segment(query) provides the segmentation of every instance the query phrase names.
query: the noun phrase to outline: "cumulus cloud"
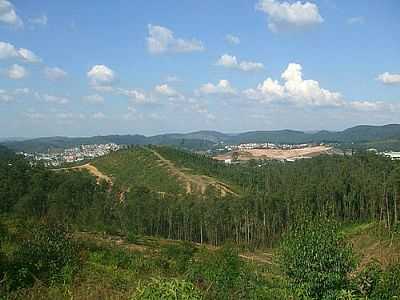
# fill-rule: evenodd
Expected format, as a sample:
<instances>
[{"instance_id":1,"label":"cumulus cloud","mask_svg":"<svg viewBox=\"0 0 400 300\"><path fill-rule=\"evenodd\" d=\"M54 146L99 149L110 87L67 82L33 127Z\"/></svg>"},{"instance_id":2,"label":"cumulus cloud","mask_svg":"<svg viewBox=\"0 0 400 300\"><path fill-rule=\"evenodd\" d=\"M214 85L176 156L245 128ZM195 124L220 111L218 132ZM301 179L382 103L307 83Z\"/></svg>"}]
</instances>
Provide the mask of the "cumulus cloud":
<instances>
[{"instance_id":1,"label":"cumulus cloud","mask_svg":"<svg viewBox=\"0 0 400 300\"><path fill-rule=\"evenodd\" d=\"M41 61L41 59L34 53L30 50L24 48L20 48L18 49L13 45L9 43L0 41L0 59L18 59L24 62L33 63L37 63Z\"/></svg>"},{"instance_id":2,"label":"cumulus cloud","mask_svg":"<svg viewBox=\"0 0 400 300\"><path fill-rule=\"evenodd\" d=\"M37 17L31 18L27 21L30 21L28 22L34 25L38 25L43 26L47 25L48 21L48 18L46 14L43 14Z\"/></svg>"},{"instance_id":3,"label":"cumulus cloud","mask_svg":"<svg viewBox=\"0 0 400 300\"><path fill-rule=\"evenodd\" d=\"M342 106L344 102L340 93L332 92L326 89L320 87L319 82L314 80L304 80L302 74L302 66L295 63L290 63L285 71L282 73L281 77L285 83L281 84L276 80L269 78L267 78L264 82L259 84L256 89L249 89L243 92L248 98L258 100L264 103L279 102L288 103L300 106Z\"/></svg>"},{"instance_id":4,"label":"cumulus cloud","mask_svg":"<svg viewBox=\"0 0 400 300\"><path fill-rule=\"evenodd\" d=\"M99 104L104 102L104 97L100 95L96 94L92 94L94 95L90 95L83 97L83 101L92 104Z\"/></svg>"},{"instance_id":5,"label":"cumulus cloud","mask_svg":"<svg viewBox=\"0 0 400 300\"><path fill-rule=\"evenodd\" d=\"M116 80L116 74L113 70L108 67L104 65L95 65L88 71L87 76L89 80L91 86L98 90L99 91L107 91L111 89Z\"/></svg>"},{"instance_id":6,"label":"cumulus cloud","mask_svg":"<svg viewBox=\"0 0 400 300\"><path fill-rule=\"evenodd\" d=\"M273 32L294 28L303 28L322 23L324 21L321 15L320 15L318 6L314 3L298 1L293 3L290 3L285 1L281 2L276 0L260 0L256 6L256 9L265 12L268 16L268 28Z\"/></svg>"},{"instance_id":7,"label":"cumulus cloud","mask_svg":"<svg viewBox=\"0 0 400 300\"><path fill-rule=\"evenodd\" d=\"M17 64L14 64L6 71L7 77L14 80L19 80L25 78L28 74L28 73L24 67Z\"/></svg>"},{"instance_id":8,"label":"cumulus cloud","mask_svg":"<svg viewBox=\"0 0 400 300\"><path fill-rule=\"evenodd\" d=\"M175 38L173 31L165 27L154 25L148 24L148 34L147 41L148 51L152 54L161 54L169 52L178 53L184 53L198 51L202 51L205 49L202 42L198 40L194 39L187 40L180 38Z\"/></svg>"},{"instance_id":9,"label":"cumulus cloud","mask_svg":"<svg viewBox=\"0 0 400 300\"><path fill-rule=\"evenodd\" d=\"M152 96L147 96L143 91L136 89L126 89L118 88L115 92L119 95L127 96L131 103L138 104L143 104L154 103L155 101Z\"/></svg>"},{"instance_id":10,"label":"cumulus cloud","mask_svg":"<svg viewBox=\"0 0 400 300\"><path fill-rule=\"evenodd\" d=\"M381 74L376 78L380 81L385 84L391 85L400 84L400 74L394 74L387 72Z\"/></svg>"},{"instance_id":11,"label":"cumulus cloud","mask_svg":"<svg viewBox=\"0 0 400 300\"><path fill-rule=\"evenodd\" d=\"M216 85L209 83L203 85L198 89L197 94L202 94L206 95L215 94L226 94L231 95L236 93L235 89L233 88L228 80L220 80Z\"/></svg>"},{"instance_id":12,"label":"cumulus cloud","mask_svg":"<svg viewBox=\"0 0 400 300\"><path fill-rule=\"evenodd\" d=\"M218 60L216 64L218 66L220 66L228 68L236 69L247 72L250 71L254 71L259 70L264 68L263 64L258 62L244 61L240 61L235 57L237 56L232 56L228 54L223 54Z\"/></svg>"},{"instance_id":13,"label":"cumulus cloud","mask_svg":"<svg viewBox=\"0 0 400 300\"><path fill-rule=\"evenodd\" d=\"M241 44L240 43L240 38L234 35L230 34L229 34L225 36L225 40L229 43L235 45Z\"/></svg>"},{"instance_id":14,"label":"cumulus cloud","mask_svg":"<svg viewBox=\"0 0 400 300\"><path fill-rule=\"evenodd\" d=\"M16 12L15 8L12 3L6 0L0 0L0 22L9 25L16 27L21 27L23 26L23 22Z\"/></svg>"},{"instance_id":15,"label":"cumulus cloud","mask_svg":"<svg viewBox=\"0 0 400 300\"><path fill-rule=\"evenodd\" d=\"M14 101L14 99L15 99L13 95L9 94L7 91L0 89L0 103L8 103Z\"/></svg>"},{"instance_id":16,"label":"cumulus cloud","mask_svg":"<svg viewBox=\"0 0 400 300\"><path fill-rule=\"evenodd\" d=\"M63 79L67 77L67 73L62 69L58 67L46 67L44 70L45 77L50 80L56 81L59 80Z\"/></svg>"},{"instance_id":17,"label":"cumulus cloud","mask_svg":"<svg viewBox=\"0 0 400 300\"><path fill-rule=\"evenodd\" d=\"M366 112L370 111L374 111L385 110L391 107L390 106L390 105L385 103L381 101L375 101L377 102L369 101L351 101L353 102L349 102L348 105L349 107L355 110L362 111L366 111Z\"/></svg>"},{"instance_id":18,"label":"cumulus cloud","mask_svg":"<svg viewBox=\"0 0 400 300\"><path fill-rule=\"evenodd\" d=\"M155 91L159 94L170 97L174 97L179 95L179 94L175 89L171 87L167 84L160 84L162 85L158 85L155 87Z\"/></svg>"},{"instance_id":19,"label":"cumulus cloud","mask_svg":"<svg viewBox=\"0 0 400 300\"><path fill-rule=\"evenodd\" d=\"M28 49L20 48L18 51L19 57L24 61L30 63L37 63L41 61L41 60L36 54L29 50Z\"/></svg>"}]
</instances>

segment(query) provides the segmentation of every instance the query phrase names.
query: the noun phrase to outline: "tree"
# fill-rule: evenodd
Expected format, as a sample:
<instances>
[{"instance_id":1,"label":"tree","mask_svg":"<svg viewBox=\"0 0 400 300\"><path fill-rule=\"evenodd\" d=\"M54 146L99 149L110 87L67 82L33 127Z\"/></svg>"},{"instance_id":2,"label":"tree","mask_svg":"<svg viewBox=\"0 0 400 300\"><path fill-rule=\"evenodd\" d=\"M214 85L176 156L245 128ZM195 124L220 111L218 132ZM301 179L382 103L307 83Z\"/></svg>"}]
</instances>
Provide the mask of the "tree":
<instances>
[{"instance_id":1,"label":"tree","mask_svg":"<svg viewBox=\"0 0 400 300\"><path fill-rule=\"evenodd\" d=\"M355 268L355 262L351 246L349 245L339 233L336 224L332 222L323 220L316 220L314 221L307 221L292 227L284 238L281 245L280 252L280 259L283 270L291 280L295 287L306 290L310 296L321 299L328 294L346 288L348 282L347 275Z\"/></svg>"}]
</instances>

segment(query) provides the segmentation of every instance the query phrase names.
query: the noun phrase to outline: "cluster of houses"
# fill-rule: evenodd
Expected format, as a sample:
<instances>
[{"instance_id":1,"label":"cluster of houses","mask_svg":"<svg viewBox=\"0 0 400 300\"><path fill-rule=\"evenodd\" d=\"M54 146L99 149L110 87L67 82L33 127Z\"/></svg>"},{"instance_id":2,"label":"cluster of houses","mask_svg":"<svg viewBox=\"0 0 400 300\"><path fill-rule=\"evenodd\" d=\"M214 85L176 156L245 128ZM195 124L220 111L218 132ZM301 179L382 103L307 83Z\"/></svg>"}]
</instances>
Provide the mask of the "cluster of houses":
<instances>
[{"instance_id":1,"label":"cluster of houses","mask_svg":"<svg viewBox=\"0 0 400 300\"><path fill-rule=\"evenodd\" d=\"M110 153L111 152L120 150L123 146L112 143L106 144L99 144L81 145L77 147L66 149L60 152L48 153L28 153L22 152L17 154L22 155L33 163L36 162L41 162L47 167L58 167L65 163L71 163L80 162L93 159L97 157L100 157Z\"/></svg>"}]
</instances>

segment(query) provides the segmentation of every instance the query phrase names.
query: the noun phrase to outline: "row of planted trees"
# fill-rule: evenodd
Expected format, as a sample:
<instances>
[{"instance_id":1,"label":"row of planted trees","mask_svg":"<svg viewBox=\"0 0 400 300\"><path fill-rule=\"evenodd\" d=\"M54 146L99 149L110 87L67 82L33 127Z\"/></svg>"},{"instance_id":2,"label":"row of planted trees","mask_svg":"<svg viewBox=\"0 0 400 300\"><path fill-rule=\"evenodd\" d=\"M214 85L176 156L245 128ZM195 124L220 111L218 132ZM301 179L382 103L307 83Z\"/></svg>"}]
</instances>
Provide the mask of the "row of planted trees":
<instances>
[{"instance_id":1,"label":"row of planted trees","mask_svg":"<svg viewBox=\"0 0 400 300\"><path fill-rule=\"evenodd\" d=\"M301 217L305 215L329 217L342 222L379 221L386 225L388 229L397 230L399 221L400 183L400 169L397 163L375 155L365 154L350 157L328 156L291 163L269 162L260 167L255 164L232 166L222 166L204 157L169 148L161 148L162 154L182 166L224 179L242 190L240 197L230 195L223 197L216 192L211 190L204 195L161 195L144 188L138 188L131 191L124 204L124 213L126 220L122 222L127 230L140 234L157 235L169 238L211 243L217 245L229 240L239 244L250 244L256 246L268 246L274 243L285 229Z\"/></svg>"}]
</instances>

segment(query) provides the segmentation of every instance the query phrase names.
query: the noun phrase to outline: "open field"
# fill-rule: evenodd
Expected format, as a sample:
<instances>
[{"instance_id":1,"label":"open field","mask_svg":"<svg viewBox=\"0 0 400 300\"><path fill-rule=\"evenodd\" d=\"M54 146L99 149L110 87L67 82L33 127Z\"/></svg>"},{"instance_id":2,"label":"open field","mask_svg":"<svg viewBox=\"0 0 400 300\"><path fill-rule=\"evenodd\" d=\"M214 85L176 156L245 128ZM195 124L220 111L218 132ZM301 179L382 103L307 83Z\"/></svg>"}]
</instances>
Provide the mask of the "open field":
<instances>
[{"instance_id":1,"label":"open field","mask_svg":"<svg viewBox=\"0 0 400 300\"><path fill-rule=\"evenodd\" d=\"M231 159L234 153L238 153L238 160L262 159L267 159L280 160L301 158L317 156L323 154L327 154L333 148L326 146L311 146L306 148L294 149L253 149L242 151L233 151L223 155L218 155L213 158L217 160L222 160Z\"/></svg>"}]
</instances>

